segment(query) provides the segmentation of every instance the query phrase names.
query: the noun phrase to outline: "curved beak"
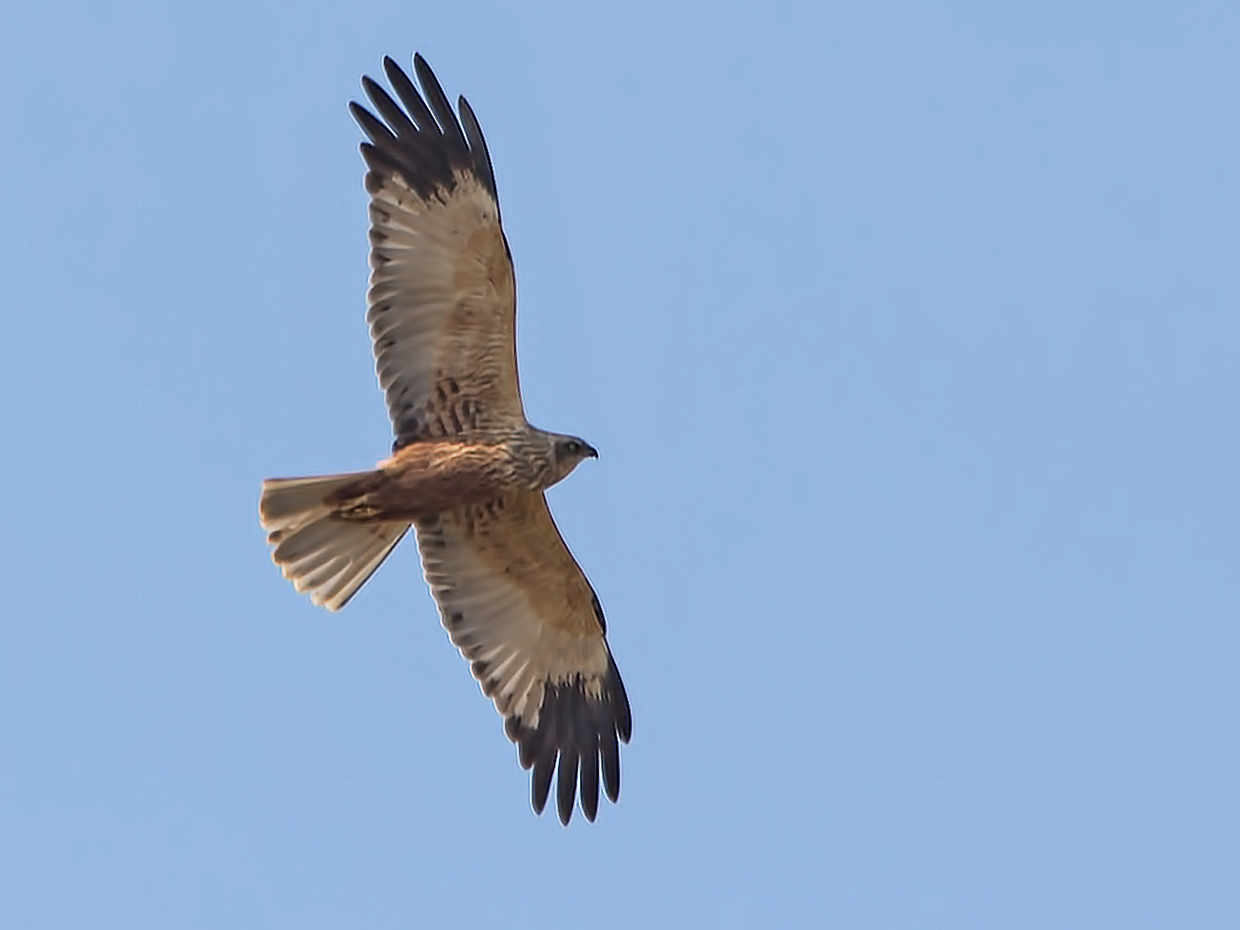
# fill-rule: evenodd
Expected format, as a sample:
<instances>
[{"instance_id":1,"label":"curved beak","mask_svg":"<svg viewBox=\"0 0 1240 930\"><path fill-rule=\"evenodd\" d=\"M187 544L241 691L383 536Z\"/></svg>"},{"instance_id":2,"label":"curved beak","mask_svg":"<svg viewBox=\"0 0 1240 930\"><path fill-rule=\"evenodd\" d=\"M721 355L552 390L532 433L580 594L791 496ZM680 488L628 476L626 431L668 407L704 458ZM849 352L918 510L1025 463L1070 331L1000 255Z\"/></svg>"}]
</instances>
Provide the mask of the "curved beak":
<instances>
[{"instance_id":1,"label":"curved beak","mask_svg":"<svg viewBox=\"0 0 1240 930\"><path fill-rule=\"evenodd\" d=\"M599 458L599 454L597 450L592 445L586 444L587 456L597 459Z\"/></svg>"}]
</instances>

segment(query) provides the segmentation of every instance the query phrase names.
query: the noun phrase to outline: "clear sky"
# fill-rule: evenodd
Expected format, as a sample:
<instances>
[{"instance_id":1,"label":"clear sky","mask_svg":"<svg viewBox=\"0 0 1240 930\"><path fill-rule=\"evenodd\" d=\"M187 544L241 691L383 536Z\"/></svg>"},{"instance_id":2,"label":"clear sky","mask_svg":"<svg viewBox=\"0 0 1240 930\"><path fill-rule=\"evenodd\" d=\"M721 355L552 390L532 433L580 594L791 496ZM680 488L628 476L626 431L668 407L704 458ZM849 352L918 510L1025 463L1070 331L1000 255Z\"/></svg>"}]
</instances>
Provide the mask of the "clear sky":
<instances>
[{"instance_id":1,"label":"clear sky","mask_svg":"<svg viewBox=\"0 0 1240 930\"><path fill-rule=\"evenodd\" d=\"M1226 928L1240 927L1240 631L1240 122L1240 6L1227 0L679 4L331 3L93 3L9 3L0 28L0 381L3 625L0 659L0 926L19 928L509 927ZM535 424L584 436L602 451L549 496L561 529L600 593L635 714L620 803L568 828L529 811L528 782L497 716L444 634L408 543L339 616L312 607L272 566L255 513L262 478L369 468L391 444L364 323L367 217L357 130L345 108L386 53L405 61L425 53L451 95L467 94L488 137L518 276L522 388Z\"/></svg>"}]
</instances>

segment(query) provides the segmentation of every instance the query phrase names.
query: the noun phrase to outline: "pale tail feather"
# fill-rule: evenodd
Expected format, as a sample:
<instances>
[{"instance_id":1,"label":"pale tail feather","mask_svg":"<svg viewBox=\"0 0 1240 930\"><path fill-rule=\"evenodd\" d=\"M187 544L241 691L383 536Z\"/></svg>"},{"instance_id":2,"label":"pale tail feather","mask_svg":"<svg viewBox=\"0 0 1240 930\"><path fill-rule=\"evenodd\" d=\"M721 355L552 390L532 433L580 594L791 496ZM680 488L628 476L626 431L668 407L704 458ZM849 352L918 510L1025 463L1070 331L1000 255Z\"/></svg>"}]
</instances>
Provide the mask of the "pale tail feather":
<instances>
[{"instance_id":1,"label":"pale tail feather","mask_svg":"<svg viewBox=\"0 0 1240 930\"><path fill-rule=\"evenodd\" d=\"M409 529L406 522L355 522L332 518L332 509L323 502L334 491L368 473L352 473L331 476L265 480L260 501L260 518L270 544L274 546L273 559L300 592L308 592L313 602L334 611L341 609L384 560Z\"/></svg>"}]
</instances>

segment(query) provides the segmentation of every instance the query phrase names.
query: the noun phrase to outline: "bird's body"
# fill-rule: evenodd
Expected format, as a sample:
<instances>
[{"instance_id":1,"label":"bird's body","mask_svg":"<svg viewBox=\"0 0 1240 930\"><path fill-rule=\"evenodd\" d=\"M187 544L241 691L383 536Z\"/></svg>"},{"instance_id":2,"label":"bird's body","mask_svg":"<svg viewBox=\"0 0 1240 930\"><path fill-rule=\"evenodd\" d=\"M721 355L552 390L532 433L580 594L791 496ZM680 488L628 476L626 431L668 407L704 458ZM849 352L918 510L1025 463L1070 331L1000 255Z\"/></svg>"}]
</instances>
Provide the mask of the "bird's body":
<instances>
[{"instance_id":1,"label":"bird's body","mask_svg":"<svg viewBox=\"0 0 1240 930\"><path fill-rule=\"evenodd\" d=\"M619 792L619 745L632 732L628 700L610 651L600 602L557 531L543 493L596 451L576 437L539 430L526 421L517 380L515 341L515 283L509 248L502 232L493 172L477 120L462 97L459 122L429 67L417 56L414 65L425 98L395 63L385 58L385 69L401 105L367 77L362 83L384 122L354 103L352 111L371 141L361 147L369 168L371 267L368 313L380 384L385 392L396 436L393 454L370 472L265 481L259 511L275 560L295 586L332 611L342 608L414 525L425 574L449 633L502 715L523 767L533 768L533 805L541 812L557 770L557 810L567 824L578 790L586 818L595 819L600 781L613 801Z\"/></svg>"},{"instance_id":2,"label":"bird's body","mask_svg":"<svg viewBox=\"0 0 1240 930\"><path fill-rule=\"evenodd\" d=\"M553 484L554 457L551 445L540 432L531 429L527 433L466 441L434 440L407 445L377 465L376 470L333 492L326 501L337 508L334 513L344 520L413 520L476 504L483 504L513 490L540 491Z\"/></svg>"}]
</instances>

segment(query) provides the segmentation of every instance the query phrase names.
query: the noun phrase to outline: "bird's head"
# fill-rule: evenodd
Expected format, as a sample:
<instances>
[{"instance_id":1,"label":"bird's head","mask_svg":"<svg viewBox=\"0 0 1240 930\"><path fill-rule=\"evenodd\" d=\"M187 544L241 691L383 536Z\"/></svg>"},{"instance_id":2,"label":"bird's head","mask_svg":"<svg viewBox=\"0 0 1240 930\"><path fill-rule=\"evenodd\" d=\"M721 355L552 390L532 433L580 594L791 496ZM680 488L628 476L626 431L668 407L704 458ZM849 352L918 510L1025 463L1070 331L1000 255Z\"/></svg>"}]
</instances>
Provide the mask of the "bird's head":
<instances>
[{"instance_id":1,"label":"bird's head","mask_svg":"<svg viewBox=\"0 0 1240 930\"><path fill-rule=\"evenodd\" d=\"M556 434L552 435L554 455L553 484L563 479L571 473L579 463L587 458L598 458L598 452L589 444L580 438L566 435Z\"/></svg>"}]
</instances>

